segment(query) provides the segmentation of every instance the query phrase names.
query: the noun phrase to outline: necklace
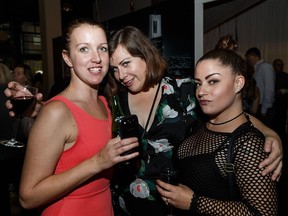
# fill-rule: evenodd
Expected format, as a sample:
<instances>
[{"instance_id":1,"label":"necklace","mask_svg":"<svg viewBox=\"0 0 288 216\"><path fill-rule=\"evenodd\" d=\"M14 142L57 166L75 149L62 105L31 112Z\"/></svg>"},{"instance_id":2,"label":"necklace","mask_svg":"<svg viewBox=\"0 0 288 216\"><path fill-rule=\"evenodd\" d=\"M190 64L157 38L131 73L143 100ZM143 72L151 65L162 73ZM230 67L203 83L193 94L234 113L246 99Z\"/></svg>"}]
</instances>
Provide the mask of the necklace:
<instances>
[{"instance_id":1,"label":"necklace","mask_svg":"<svg viewBox=\"0 0 288 216\"><path fill-rule=\"evenodd\" d=\"M213 122L209 121L210 124L215 125L222 125L230 122L236 119L242 115L243 113L244 115L244 111L240 113L240 114L233 118L224 122L218 123L211 123Z\"/></svg>"}]
</instances>

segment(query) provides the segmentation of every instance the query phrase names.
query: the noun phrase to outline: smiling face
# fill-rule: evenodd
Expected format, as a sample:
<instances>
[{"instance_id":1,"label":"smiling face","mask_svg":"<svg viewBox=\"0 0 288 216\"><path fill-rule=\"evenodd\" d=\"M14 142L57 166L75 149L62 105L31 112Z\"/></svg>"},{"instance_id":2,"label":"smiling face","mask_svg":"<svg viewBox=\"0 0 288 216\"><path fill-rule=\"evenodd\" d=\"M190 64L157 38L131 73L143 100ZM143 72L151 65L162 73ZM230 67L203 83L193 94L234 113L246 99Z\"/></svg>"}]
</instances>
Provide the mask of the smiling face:
<instances>
[{"instance_id":1,"label":"smiling face","mask_svg":"<svg viewBox=\"0 0 288 216\"><path fill-rule=\"evenodd\" d=\"M160 82L167 71L168 68L165 60L162 56L157 48L151 42L147 36L139 29L135 27L131 26L127 26L114 32L109 39L109 43L110 63L112 71L110 75L124 85L131 93L135 93L146 92L157 85Z\"/></svg>"},{"instance_id":2,"label":"smiling face","mask_svg":"<svg viewBox=\"0 0 288 216\"><path fill-rule=\"evenodd\" d=\"M130 92L137 93L141 91L144 85L146 78L147 69L146 67L146 63L142 58L138 57L134 57L128 52L126 48L121 45L118 45L116 49L112 55L110 59L110 65L112 69L112 74L113 72L116 79L116 80L120 82L129 89Z\"/></svg>"},{"instance_id":3,"label":"smiling face","mask_svg":"<svg viewBox=\"0 0 288 216\"><path fill-rule=\"evenodd\" d=\"M107 73L108 72L109 64L108 45L106 35L103 29L96 25L82 24L72 30L70 37L69 50L63 50L62 54L63 58L67 64L71 68L72 74L72 78L76 75L79 79L91 86L98 85L100 84Z\"/></svg>"},{"instance_id":4,"label":"smiling face","mask_svg":"<svg viewBox=\"0 0 288 216\"><path fill-rule=\"evenodd\" d=\"M195 71L196 92L196 96L203 111L206 114L213 117L220 115L220 114L224 116L227 115L225 113L233 112L234 108L239 105L239 101L241 98L238 93L242 88L244 84L239 82L239 77L243 82L243 77L232 73L232 67L222 65L218 60L214 59L208 59L202 61L197 64Z\"/></svg>"}]
</instances>

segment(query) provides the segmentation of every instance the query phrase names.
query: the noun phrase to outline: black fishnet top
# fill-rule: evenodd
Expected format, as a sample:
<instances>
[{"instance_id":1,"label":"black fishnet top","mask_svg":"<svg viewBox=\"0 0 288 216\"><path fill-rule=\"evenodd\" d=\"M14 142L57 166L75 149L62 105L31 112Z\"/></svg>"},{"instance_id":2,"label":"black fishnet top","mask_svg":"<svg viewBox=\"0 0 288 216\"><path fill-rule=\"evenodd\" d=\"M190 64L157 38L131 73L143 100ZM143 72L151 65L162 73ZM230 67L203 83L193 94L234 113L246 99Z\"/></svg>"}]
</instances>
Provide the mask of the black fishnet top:
<instances>
[{"instance_id":1,"label":"black fishnet top","mask_svg":"<svg viewBox=\"0 0 288 216\"><path fill-rule=\"evenodd\" d=\"M204 124L198 129L179 146L177 153L179 172L179 181L192 189L198 199L197 203L193 203L193 210L200 215L221 215L225 216L234 215L265 215L270 216L277 215L277 200L276 183L272 181L270 175L262 176L261 171L258 167L259 163L268 155L263 151L264 137L262 133L252 126L250 126L236 138L233 149L235 172L234 170L236 186L239 192L238 201L232 201L229 197L229 191L227 174L225 168L227 157L227 149L228 145L225 139L232 134L209 131ZM195 215L195 213L187 212L180 215Z\"/></svg>"}]
</instances>

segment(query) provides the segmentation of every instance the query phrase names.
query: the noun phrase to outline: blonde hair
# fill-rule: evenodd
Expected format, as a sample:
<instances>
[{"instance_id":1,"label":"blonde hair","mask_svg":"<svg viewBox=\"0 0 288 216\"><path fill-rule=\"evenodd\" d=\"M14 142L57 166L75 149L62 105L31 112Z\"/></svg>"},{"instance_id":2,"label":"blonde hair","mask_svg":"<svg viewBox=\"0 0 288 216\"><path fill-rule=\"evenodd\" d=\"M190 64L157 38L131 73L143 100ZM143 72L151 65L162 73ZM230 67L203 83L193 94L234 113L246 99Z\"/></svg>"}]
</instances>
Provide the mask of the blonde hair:
<instances>
[{"instance_id":1,"label":"blonde hair","mask_svg":"<svg viewBox=\"0 0 288 216\"><path fill-rule=\"evenodd\" d=\"M1 63L0 64L0 84L6 84L12 80L12 76L11 71L7 66Z\"/></svg>"}]
</instances>

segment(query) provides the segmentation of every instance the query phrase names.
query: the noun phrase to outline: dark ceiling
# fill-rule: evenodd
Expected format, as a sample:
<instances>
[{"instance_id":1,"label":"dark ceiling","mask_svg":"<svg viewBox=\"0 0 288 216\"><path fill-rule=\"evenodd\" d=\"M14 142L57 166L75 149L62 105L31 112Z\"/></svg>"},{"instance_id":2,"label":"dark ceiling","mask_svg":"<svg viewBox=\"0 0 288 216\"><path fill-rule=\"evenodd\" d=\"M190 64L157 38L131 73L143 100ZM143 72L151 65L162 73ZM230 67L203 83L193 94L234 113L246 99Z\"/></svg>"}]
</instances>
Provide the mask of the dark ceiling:
<instances>
[{"instance_id":1,"label":"dark ceiling","mask_svg":"<svg viewBox=\"0 0 288 216\"><path fill-rule=\"evenodd\" d=\"M0 21L3 22L14 22L20 21L35 22L39 22L38 1L39 0L7 0L4 5L3 1L2 4L0 8Z\"/></svg>"},{"instance_id":2,"label":"dark ceiling","mask_svg":"<svg viewBox=\"0 0 288 216\"><path fill-rule=\"evenodd\" d=\"M248 9L266 0L218 0L205 4L205 11L204 15L205 25L204 30L205 32L226 21L231 18ZM12 22L16 23L27 22L32 22L39 23L39 5L38 0L6 0L5 3L5 7L1 5L0 10L0 22ZM79 17L86 17L93 18L93 2L96 0L61 0L62 16L62 23L63 27L72 19ZM53 12L51 12L51 16L53 16Z\"/></svg>"},{"instance_id":3,"label":"dark ceiling","mask_svg":"<svg viewBox=\"0 0 288 216\"><path fill-rule=\"evenodd\" d=\"M39 0L5 0L5 6L1 4L0 11L0 22L34 22L39 23ZM92 5L94 0L61 0L62 14L62 18L64 22L65 22L76 17L92 17L93 13ZM51 16L53 16L53 12L51 12Z\"/></svg>"}]
</instances>

